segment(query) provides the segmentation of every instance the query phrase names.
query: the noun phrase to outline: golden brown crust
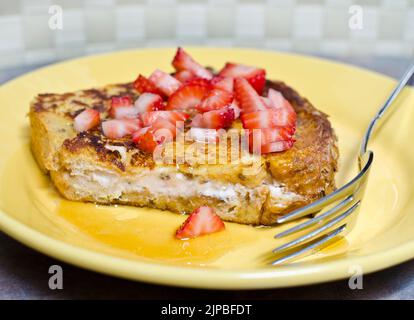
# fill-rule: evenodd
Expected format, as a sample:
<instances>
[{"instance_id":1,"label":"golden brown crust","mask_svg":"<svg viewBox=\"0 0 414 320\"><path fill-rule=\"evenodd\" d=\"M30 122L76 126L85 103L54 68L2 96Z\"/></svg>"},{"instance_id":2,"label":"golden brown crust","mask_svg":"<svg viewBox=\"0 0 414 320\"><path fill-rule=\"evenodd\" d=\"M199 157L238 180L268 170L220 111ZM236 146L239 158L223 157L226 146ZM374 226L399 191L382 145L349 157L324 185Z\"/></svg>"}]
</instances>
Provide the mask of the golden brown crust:
<instances>
[{"instance_id":1,"label":"golden brown crust","mask_svg":"<svg viewBox=\"0 0 414 320\"><path fill-rule=\"evenodd\" d=\"M281 92L291 103L298 115L295 146L285 152L275 153L262 156L258 171L253 175L244 175L242 163L230 164L171 164L177 171L189 177L206 181L212 180L245 186L255 191L255 200L239 198L239 204L235 207L231 207L219 199L208 197L194 197L188 198L156 196L143 192L124 195L120 198L109 198L105 200L93 195L82 195L78 193L69 174L73 163L86 163L90 165L98 165L121 176L134 174L143 170L151 170L160 166L154 162L152 155L141 152L127 139L112 141L104 137L99 129L93 131L76 134L72 127L73 118L87 107L96 108L105 118L109 105L110 97L116 95L129 95L134 100L138 95L131 83L107 86L101 89L90 89L72 93L39 95L31 104L30 119L32 130L32 150L42 170L50 172L52 179L59 190L68 199L106 203L122 203L140 206L146 206L180 212L189 212L197 206L206 203L216 207L225 220L253 224L272 224L277 217L313 201L334 190L334 175L337 169L338 150L336 144L336 137L326 115L313 107L307 99L303 98L294 90L282 82L267 81L267 89L271 87ZM277 193L273 194L263 187L263 182L270 183L273 178L286 192L294 194L289 200L282 202ZM127 155L126 161L119 152L105 148L108 143L113 146L124 147Z\"/></svg>"}]
</instances>

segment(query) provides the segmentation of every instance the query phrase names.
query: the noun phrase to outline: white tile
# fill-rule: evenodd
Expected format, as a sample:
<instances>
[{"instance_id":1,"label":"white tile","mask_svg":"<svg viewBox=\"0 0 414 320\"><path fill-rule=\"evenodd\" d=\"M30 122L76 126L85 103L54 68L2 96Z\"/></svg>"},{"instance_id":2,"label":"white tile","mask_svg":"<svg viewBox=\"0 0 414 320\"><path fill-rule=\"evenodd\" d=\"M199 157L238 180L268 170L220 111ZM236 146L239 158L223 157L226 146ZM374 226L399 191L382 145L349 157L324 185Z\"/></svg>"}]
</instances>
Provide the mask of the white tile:
<instances>
[{"instance_id":1,"label":"white tile","mask_svg":"<svg viewBox=\"0 0 414 320\"><path fill-rule=\"evenodd\" d=\"M53 47L53 32L56 30L52 30L49 26L49 22L50 16L48 13L36 14L29 14L25 13L22 18L23 18L23 35L26 49L44 49Z\"/></svg>"},{"instance_id":2,"label":"white tile","mask_svg":"<svg viewBox=\"0 0 414 320\"><path fill-rule=\"evenodd\" d=\"M279 39L269 39L265 41L264 46L265 48L278 50L283 51L290 51L292 48L292 41L289 39L281 39L277 38Z\"/></svg>"},{"instance_id":3,"label":"white tile","mask_svg":"<svg viewBox=\"0 0 414 320\"><path fill-rule=\"evenodd\" d=\"M240 4L236 10L236 35L238 39L248 39L263 38L265 34L264 11L264 7L260 5L256 4Z\"/></svg>"},{"instance_id":4,"label":"white tile","mask_svg":"<svg viewBox=\"0 0 414 320\"><path fill-rule=\"evenodd\" d=\"M379 41L375 46L373 54L380 56L400 56L404 55L405 47L404 48L404 43L400 41Z\"/></svg>"},{"instance_id":5,"label":"white tile","mask_svg":"<svg viewBox=\"0 0 414 320\"><path fill-rule=\"evenodd\" d=\"M207 21L206 20L208 37L216 37L218 38L233 37L235 33L235 29L236 19L235 14L236 6L234 5L234 1L223 1L223 3L214 1L210 1L210 5L208 6Z\"/></svg>"},{"instance_id":6,"label":"white tile","mask_svg":"<svg viewBox=\"0 0 414 320\"><path fill-rule=\"evenodd\" d=\"M353 30L355 29L350 30L351 38L358 39L376 39L378 31L378 8L371 6L369 7L367 6L362 8L363 12L362 29L360 30Z\"/></svg>"},{"instance_id":7,"label":"white tile","mask_svg":"<svg viewBox=\"0 0 414 320\"><path fill-rule=\"evenodd\" d=\"M114 43L110 42L108 43L103 43L89 44L85 50L87 54L91 54L107 52L113 51L115 48L115 47Z\"/></svg>"},{"instance_id":8,"label":"white tile","mask_svg":"<svg viewBox=\"0 0 414 320\"><path fill-rule=\"evenodd\" d=\"M321 53L326 54L338 56L344 56L348 54L349 52L349 45L347 40L323 40L320 45L320 49Z\"/></svg>"},{"instance_id":9,"label":"white tile","mask_svg":"<svg viewBox=\"0 0 414 320\"><path fill-rule=\"evenodd\" d=\"M405 23L406 22L404 35L404 39L406 40L410 40L414 42L414 7L407 12Z\"/></svg>"},{"instance_id":10,"label":"white tile","mask_svg":"<svg viewBox=\"0 0 414 320\"><path fill-rule=\"evenodd\" d=\"M148 5L146 8L146 17L145 24L146 36L148 39L157 38L170 38L175 36L176 20L176 10L174 6L162 5Z\"/></svg>"},{"instance_id":11,"label":"white tile","mask_svg":"<svg viewBox=\"0 0 414 320\"><path fill-rule=\"evenodd\" d=\"M112 7L98 6L94 7L90 5L85 11L85 30L88 42L91 43L103 43L115 40L115 13Z\"/></svg>"},{"instance_id":12,"label":"white tile","mask_svg":"<svg viewBox=\"0 0 414 320\"><path fill-rule=\"evenodd\" d=\"M51 48L46 49L28 50L25 53L25 55L24 60L27 65L34 64L49 62L56 60L56 54L55 49Z\"/></svg>"},{"instance_id":13,"label":"white tile","mask_svg":"<svg viewBox=\"0 0 414 320\"><path fill-rule=\"evenodd\" d=\"M84 15L83 10L79 9L65 9L63 12L63 27L60 31L59 29L53 31L54 40L56 47L75 47L83 45L86 43L85 27L84 20Z\"/></svg>"},{"instance_id":14,"label":"white tile","mask_svg":"<svg viewBox=\"0 0 414 320\"><path fill-rule=\"evenodd\" d=\"M295 11L294 15L293 36L296 38L320 38L322 35L322 20L323 14L321 6L311 5L306 5L298 7Z\"/></svg>"},{"instance_id":15,"label":"white tile","mask_svg":"<svg viewBox=\"0 0 414 320\"><path fill-rule=\"evenodd\" d=\"M22 50L24 49L24 42L23 35L22 20L19 15L6 15L4 16L0 16L0 52L5 51L10 51L10 52Z\"/></svg>"},{"instance_id":16,"label":"white tile","mask_svg":"<svg viewBox=\"0 0 414 320\"><path fill-rule=\"evenodd\" d=\"M206 20L206 16L207 12L205 4L192 3L187 5L178 5L177 11L176 26L176 35L178 38L185 37L205 37L207 33Z\"/></svg>"},{"instance_id":17,"label":"white tile","mask_svg":"<svg viewBox=\"0 0 414 320\"><path fill-rule=\"evenodd\" d=\"M145 38L145 8L142 6L134 6L121 6L117 8L116 13L116 37L117 41L132 40L141 40Z\"/></svg>"},{"instance_id":18,"label":"white tile","mask_svg":"<svg viewBox=\"0 0 414 320\"><path fill-rule=\"evenodd\" d=\"M5 52L0 50L0 57L1 55L0 64L0 69L9 68L20 66L24 65L24 51L7 51Z\"/></svg>"},{"instance_id":19,"label":"white tile","mask_svg":"<svg viewBox=\"0 0 414 320\"><path fill-rule=\"evenodd\" d=\"M266 37L287 37L291 36L292 32L293 22L294 8L290 7L280 7L266 6L265 11Z\"/></svg>"}]
</instances>

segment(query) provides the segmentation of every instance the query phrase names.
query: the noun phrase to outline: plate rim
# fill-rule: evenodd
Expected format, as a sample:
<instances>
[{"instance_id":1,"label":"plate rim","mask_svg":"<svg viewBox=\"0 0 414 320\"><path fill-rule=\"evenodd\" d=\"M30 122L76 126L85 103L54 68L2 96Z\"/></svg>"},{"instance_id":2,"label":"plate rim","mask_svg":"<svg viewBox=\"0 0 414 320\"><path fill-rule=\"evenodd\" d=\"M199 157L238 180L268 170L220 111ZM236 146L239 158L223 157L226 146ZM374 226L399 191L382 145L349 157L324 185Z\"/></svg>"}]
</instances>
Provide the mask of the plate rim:
<instances>
[{"instance_id":1,"label":"plate rim","mask_svg":"<svg viewBox=\"0 0 414 320\"><path fill-rule=\"evenodd\" d=\"M290 287L313 284L349 278L349 266L358 265L362 267L365 274L381 270L398 264L414 258L414 240L406 241L401 244L382 251L347 259L347 264L342 260L335 260L318 264L292 264L286 266L231 270L223 269L209 270L209 277L205 277L206 269L193 266L177 266L156 262L133 260L114 256L89 249L83 248L49 236L21 222L10 215L4 209L0 207L0 230L16 240L33 249L46 255L76 266L89 270L126 279L162 285L169 285L182 287L206 289L264 289ZM378 72L356 66L343 62L334 61L324 58L295 53L261 49L217 47L194 47L188 47L188 50L227 50L266 53L288 56L294 56L303 59L313 60L362 71L387 80L396 80ZM163 48L136 48L96 54L61 61L41 67L9 80L0 86L1 90L17 81L20 81L31 74L61 65L74 62L108 56L121 53L148 51L155 50L159 51L172 50L176 48L167 47Z\"/></svg>"}]
</instances>

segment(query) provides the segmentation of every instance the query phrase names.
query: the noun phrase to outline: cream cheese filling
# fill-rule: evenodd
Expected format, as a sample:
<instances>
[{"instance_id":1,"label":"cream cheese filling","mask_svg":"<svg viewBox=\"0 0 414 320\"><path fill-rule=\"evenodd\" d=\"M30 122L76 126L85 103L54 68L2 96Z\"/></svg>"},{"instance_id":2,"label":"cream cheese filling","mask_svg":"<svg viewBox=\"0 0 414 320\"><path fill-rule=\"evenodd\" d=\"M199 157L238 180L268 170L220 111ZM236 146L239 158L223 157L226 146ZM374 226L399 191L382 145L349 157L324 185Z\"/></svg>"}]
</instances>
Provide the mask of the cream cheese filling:
<instances>
[{"instance_id":1,"label":"cream cheese filling","mask_svg":"<svg viewBox=\"0 0 414 320\"><path fill-rule=\"evenodd\" d=\"M67 174L72 178L75 189L79 190L83 193L88 192L98 195L103 198L119 198L123 194L147 191L152 194L157 195L164 195L174 197L187 197L202 196L215 198L230 204L239 202L241 198L248 196L253 201L257 196L257 191L253 188L238 184L221 182L216 180L204 181L198 178L190 178L172 168L156 168L152 170L144 170L140 173L122 176L104 168L73 165ZM272 184L266 184L269 190L269 193L272 198L281 204L297 200L300 195L286 190L276 182Z\"/></svg>"}]
</instances>

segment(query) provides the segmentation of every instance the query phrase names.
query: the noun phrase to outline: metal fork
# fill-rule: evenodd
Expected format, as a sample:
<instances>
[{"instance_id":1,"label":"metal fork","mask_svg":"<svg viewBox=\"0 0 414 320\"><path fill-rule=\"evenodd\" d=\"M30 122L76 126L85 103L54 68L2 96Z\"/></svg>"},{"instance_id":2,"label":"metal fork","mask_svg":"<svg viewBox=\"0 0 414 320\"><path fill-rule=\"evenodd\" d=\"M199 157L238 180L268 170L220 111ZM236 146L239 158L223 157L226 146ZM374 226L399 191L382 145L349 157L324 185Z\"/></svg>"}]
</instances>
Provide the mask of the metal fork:
<instances>
[{"instance_id":1,"label":"metal fork","mask_svg":"<svg viewBox=\"0 0 414 320\"><path fill-rule=\"evenodd\" d=\"M308 205L294 211L277 219L276 224L280 224L293 221L313 214L314 217L298 224L291 228L275 235L275 238L282 238L296 233L298 237L274 249L273 253L279 257L270 264L274 265L279 265L312 254L316 252L337 240L341 236L345 236L352 228L355 224L358 210L360 206L368 179L369 172L373 161L373 152L367 149L368 142L374 131L380 123L384 121L384 116L390 109L394 101L398 96L414 74L414 62L407 70L384 104L371 121L363 137L358 156L359 173L346 184L332 193Z\"/></svg>"}]
</instances>

